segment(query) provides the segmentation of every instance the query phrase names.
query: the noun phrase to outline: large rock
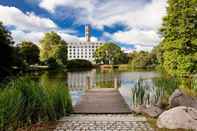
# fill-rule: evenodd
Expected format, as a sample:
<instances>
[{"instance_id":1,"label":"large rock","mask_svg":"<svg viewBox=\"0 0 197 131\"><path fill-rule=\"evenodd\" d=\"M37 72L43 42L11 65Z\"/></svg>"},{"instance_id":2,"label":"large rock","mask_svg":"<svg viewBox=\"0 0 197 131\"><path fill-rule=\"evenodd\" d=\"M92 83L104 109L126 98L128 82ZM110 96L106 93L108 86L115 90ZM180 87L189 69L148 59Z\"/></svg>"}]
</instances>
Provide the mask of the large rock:
<instances>
[{"instance_id":1,"label":"large rock","mask_svg":"<svg viewBox=\"0 0 197 131\"><path fill-rule=\"evenodd\" d=\"M163 110L156 106L147 107L143 105L139 105L141 106L137 106L137 107L133 109L133 113L134 112L138 114L141 114L139 113L147 115L151 117L158 117L163 111Z\"/></svg>"},{"instance_id":2,"label":"large rock","mask_svg":"<svg viewBox=\"0 0 197 131\"><path fill-rule=\"evenodd\" d=\"M157 125L159 128L176 129L197 129L197 110L194 108L190 107L178 106L180 107L176 107L162 113L159 117L157 121Z\"/></svg>"},{"instance_id":3,"label":"large rock","mask_svg":"<svg viewBox=\"0 0 197 131\"><path fill-rule=\"evenodd\" d=\"M170 96L169 100L169 104L171 108L178 106L183 106L192 107L196 109L197 109L197 98L195 97L188 96L186 95L178 89L174 91L174 93Z\"/></svg>"}]
</instances>

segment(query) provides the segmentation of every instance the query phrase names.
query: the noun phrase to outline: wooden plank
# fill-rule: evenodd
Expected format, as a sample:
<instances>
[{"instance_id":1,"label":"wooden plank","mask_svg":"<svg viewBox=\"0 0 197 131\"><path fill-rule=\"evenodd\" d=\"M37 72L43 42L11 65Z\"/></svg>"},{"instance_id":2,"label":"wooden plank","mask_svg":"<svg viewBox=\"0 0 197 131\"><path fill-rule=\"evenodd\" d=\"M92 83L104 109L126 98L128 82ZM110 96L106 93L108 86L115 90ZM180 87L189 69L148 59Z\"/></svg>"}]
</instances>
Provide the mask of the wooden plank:
<instances>
[{"instance_id":1,"label":"wooden plank","mask_svg":"<svg viewBox=\"0 0 197 131\"><path fill-rule=\"evenodd\" d=\"M95 114L106 113L118 114L127 113L131 113L131 111L128 106L125 102L124 100L117 89L107 89L104 88L100 89L92 89L86 92L84 96L82 96L80 101L74 108L74 113L78 113L87 114L91 113Z\"/></svg>"}]
</instances>

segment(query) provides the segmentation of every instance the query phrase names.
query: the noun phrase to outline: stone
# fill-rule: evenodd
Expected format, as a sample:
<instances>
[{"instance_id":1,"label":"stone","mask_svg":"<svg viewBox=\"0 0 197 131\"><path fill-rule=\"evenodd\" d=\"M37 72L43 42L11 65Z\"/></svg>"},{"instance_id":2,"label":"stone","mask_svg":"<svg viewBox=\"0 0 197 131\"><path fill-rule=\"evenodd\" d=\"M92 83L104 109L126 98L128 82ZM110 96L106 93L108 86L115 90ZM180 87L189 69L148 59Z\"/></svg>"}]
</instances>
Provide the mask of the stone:
<instances>
[{"instance_id":1,"label":"stone","mask_svg":"<svg viewBox=\"0 0 197 131\"><path fill-rule=\"evenodd\" d=\"M141 116L136 116L132 114L109 114L111 115L105 114L91 114L85 115L87 114L80 115L76 114L72 114L72 115L65 117L59 120L60 123L57 126L55 130L59 130L60 128L66 131L69 130L75 131L76 130L97 131L108 131L106 130L113 131L136 131L151 131L153 130L149 125L146 120L147 119L138 119L141 118L146 118ZM74 123L73 124L71 128L70 123Z\"/></svg>"},{"instance_id":2,"label":"stone","mask_svg":"<svg viewBox=\"0 0 197 131\"><path fill-rule=\"evenodd\" d=\"M162 112L163 114L163 110L160 108L156 106L152 106L147 108L146 107L145 114L146 114L151 117L158 117Z\"/></svg>"},{"instance_id":3,"label":"stone","mask_svg":"<svg viewBox=\"0 0 197 131\"><path fill-rule=\"evenodd\" d=\"M146 108L146 106L144 105L138 105L137 107L133 107L132 111L138 114L139 114L143 113Z\"/></svg>"},{"instance_id":4,"label":"stone","mask_svg":"<svg viewBox=\"0 0 197 131\"><path fill-rule=\"evenodd\" d=\"M159 128L176 129L193 129L193 130L197 129L197 110L194 108L190 107L178 106L180 107L176 107L162 113L159 117L157 121L157 125Z\"/></svg>"},{"instance_id":5,"label":"stone","mask_svg":"<svg viewBox=\"0 0 197 131\"><path fill-rule=\"evenodd\" d=\"M196 109L197 109L197 97L193 97L185 95L185 94L178 89L176 89L170 97L169 100L169 104L170 108L176 107L177 106L181 106L192 107Z\"/></svg>"},{"instance_id":6,"label":"stone","mask_svg":"<svg viewBox=\"0 0 197 131\"><path fill-rule=\"evenodd\" d=\"M143 105L139 105L141 106L138 106L132 110L136 113L139 114L141 114L139 113L147 115L151 117L157 117L164 111L162 109L156 106L147 107Z\"/></svg>"}]
</instances>

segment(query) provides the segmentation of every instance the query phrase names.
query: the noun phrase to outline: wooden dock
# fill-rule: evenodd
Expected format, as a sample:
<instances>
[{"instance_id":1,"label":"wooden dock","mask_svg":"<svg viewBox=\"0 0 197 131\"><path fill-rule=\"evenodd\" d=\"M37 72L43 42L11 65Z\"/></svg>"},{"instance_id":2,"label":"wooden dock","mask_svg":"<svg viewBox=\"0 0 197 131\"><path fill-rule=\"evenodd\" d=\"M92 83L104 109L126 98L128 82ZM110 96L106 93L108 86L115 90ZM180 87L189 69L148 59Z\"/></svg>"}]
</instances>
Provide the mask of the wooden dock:
<instances>
[{"instance_id":1,"label":"wooden dock","mask_svg":"<svg viewBox=\"0 0 197 131\"><path fill-rule=\"evenodd\" d=\"M74 113L81 114L108 114L106 113L115 114L124 114L131 113L131 111L128 106L125 102L123 98L120 94L118 90L114 88L110 89L111 88L105 89L107 88L102 88L100 89L91 89L86 92L84 96L82 96L80 101L74 108Z\"/></svg>"}]
</instances>

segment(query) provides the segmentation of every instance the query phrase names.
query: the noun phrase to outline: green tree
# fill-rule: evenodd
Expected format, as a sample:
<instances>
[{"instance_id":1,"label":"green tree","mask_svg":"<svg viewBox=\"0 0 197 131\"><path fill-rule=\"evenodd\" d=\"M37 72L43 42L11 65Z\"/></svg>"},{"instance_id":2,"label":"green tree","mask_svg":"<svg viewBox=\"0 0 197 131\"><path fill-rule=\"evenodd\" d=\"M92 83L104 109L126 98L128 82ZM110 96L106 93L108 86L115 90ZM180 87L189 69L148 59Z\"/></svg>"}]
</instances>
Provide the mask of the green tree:
<instances>
[{"instance_id":1,"label":"green tree","mask_svg":"<svg viewBox=\"0 0 197 131\"><path fill-rule=\"evenodd\" d=\"M103 45L98 48L97 49L94 55L96 63L107 64L121 64L125 62L126 55L122 52L120 47L113 43L107 43Z\"/></svg>"},{"instance_id":2,"label":"green tree","mask_svg":"<svg viewBox=\"0 0 197 131\"><path fill-rule=\"evenodd\" d=\"M0 61L1 59L0 66L0 77L4 77L6 75L10 73L12 64L13 64L13 47L12 47L14 43L11 36L11 33L7 30L6 29L0 21Z\"/></svg>"},{"instance_id":3,"label":"green tree","mask_svg":"<svg viewBox=\"0 0 197 131\"><path fill-rule=\"evenodd\" d=\"M74 60L69 60L67 63L67 68L70 69L77 69L88 68L92 68L93 66L91 62L87 60L79 59L72 59Z\"/></svg>"},{"instance_id":4,"label":"green tree","mask_svg":"<svg viewBox=\"0 0 197 131\"><path fill-rule=\"evenodd\" d=\"M162 64L164 68L168 73L176 75L186 75L197 72L197 20L196 22L197 14L197 0L168 0L167 16L164 18L163 25L161 29L161 32L164 38L161 43L161 47L163 51L163 59Z\"/></svg>"},{"instance_id":5,"label":"green tree","mask_svg":"<svg viewBox=\"0 0 197 131\"><path fill-rule=\"evenodd\" d=\"M46 33L44 37L40 42L40 59L43 63L44 62L48 63L49 60L49 63L54 62L56 63L50 65L57 65L64 66L66 64L67 58L67 51L66 42L63 40L61 38L57 33L53 32L48 32L50 33Z\"/></svg>"},{"instance_id":6,"label":"green tree","mask_svg":"<svg viewBox=\"0 0 197 131\"><path fill-rule=\"evenodd\" d=\"M153 50L151 53L143 51L138 52L134 51L134 52L129 54L129 64L130 64L132 68L151 68L156 66L157 62L156 54Z\"/></svg>"},{"instance_id":7,"label":"green tree","mask_svg":"<svg viewBox=\"0 0 197 131\"><path fill-rule=\"evenodd\" d=\"M18 45L18 50L19 54L22 58L22 59L25 63L29 65L39 63L39 55L40 51L38 46L31 42L25 41L23 42Z\"/></svg>"}]
</instances>

